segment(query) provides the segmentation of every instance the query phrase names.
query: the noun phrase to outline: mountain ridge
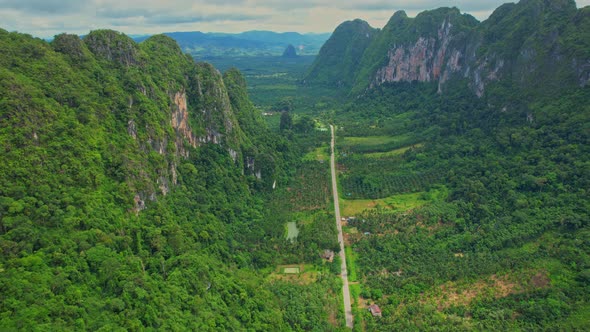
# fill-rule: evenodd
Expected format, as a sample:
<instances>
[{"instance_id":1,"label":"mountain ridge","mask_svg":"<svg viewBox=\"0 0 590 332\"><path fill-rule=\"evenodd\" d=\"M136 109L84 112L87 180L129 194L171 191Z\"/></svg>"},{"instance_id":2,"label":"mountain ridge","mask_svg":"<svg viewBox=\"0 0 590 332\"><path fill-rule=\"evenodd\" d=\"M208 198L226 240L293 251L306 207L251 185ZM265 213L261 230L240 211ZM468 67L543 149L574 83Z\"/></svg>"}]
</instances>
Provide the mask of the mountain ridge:
<instances>
[{"instance_id":1,"label":"mountain ridge","mask_svg":"<svg viewBox=\"0 0 590 332\"><path fill-rule=\"evenodd\" d=\"M274 183L281 183L290 145L267 129L259 114L249 101L241 73L233 71L223 76L212 65L194 62L169 36L153 36L138 45L126 35L110 30L95 30L82 39L75 35L60 34L50 43L27 35L0 30L0 136L2 159L0 166L0 288L3 297L12 299L0 302L0 330L32 330L42 325L54 330L179 329L267 330L286 326L271 291L260 286L264 283L254 268L269 264L254 257L271 252L270 244L252 240L267 232L261 204L256 194L270 191ZM247 301L236 301L231 294L242 294Z\"/></svg>"},{"instance_id":2,"label":"mountain ridge","mask_svg":"<svg viewBox=\"0 0 590 332\"><path fill-rule=\"evenodd\" d=\"M353 45L352 41L346 42L351 36L337 28L331 38L323 47L304 81L308 84L335 84L342 78L333 74L329 64L323 72L320 64L331 61L324 54L333 53L345 63L356 63L352 72L356 73L346 86L354 96L381 84L401 81L438 82L440 93L444 90L445 83L451 79L467 80L473 92L482 97L488 86L497 86L499 81L508 81L521 87L527 84L535 85L539 82L578 81L582 87L587 83L589 50L578 46L586 44L578 31L587 31L588 9L577 9L574 1L524 0L518 3L502 5L485 21L479 22L469 14L461 14L457 8L441 8L422 12L414 18L410 18L402 11L396 12L383 29L376 32L376 36L364 50L360 62L345 53L342 49ZM568 49L575 49L578 54L568 54ZM351 72L346 65L340 68L346 72ZM543 63L542 68L535 67L535 63ZM333 43L346 45L334 48Z\"/></svg>"},{"instance_id":3,"label":"mountain ridge","mask_svg":"<svg viewBox=\"0 0 590 332\"><path fill-rule=\"evenodd\" d=\"M196 57L203 57L224 55L229 56L248 54L257 55L281 55L284 49L290 44L292 44L299 48L301 55L315 55L321 46L329 37L330 33L307 33L303 34L296 32L277 32L261 30L253 30L239 33L228 33L191 31L183 32L167 32L163 34L171 37L176 40L184 51ZM134 40L139 43L149 36L136 36Z\"/></svg>"}]
</instances>

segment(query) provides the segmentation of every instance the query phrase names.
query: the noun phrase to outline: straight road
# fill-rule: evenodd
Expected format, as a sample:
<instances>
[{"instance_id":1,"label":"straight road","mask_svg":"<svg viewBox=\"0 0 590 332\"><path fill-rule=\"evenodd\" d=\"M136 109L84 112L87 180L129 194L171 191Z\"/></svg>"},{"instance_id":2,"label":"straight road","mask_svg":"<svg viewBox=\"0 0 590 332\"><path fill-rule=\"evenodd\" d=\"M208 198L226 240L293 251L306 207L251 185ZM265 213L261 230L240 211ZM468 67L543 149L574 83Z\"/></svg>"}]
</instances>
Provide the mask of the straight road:
<instances>
[{"instance_id":1,"label":"straight road","mask_svg":"<svg viewBox=\"0 0 590 332\"><path fill-rule=\"evenodd\" d=\"M347 327L353 329L353 319L349 286L345 253L343 236L341 218L339 204L335 165L335 151L334 153L335 140L334 125L330 125L331 131L331 168L332 186L334 205L336 222L338 231L338 239L340 246L341 270L341 276L343 283L343 298L345 318Z\"/></svg>"}]
</instances>

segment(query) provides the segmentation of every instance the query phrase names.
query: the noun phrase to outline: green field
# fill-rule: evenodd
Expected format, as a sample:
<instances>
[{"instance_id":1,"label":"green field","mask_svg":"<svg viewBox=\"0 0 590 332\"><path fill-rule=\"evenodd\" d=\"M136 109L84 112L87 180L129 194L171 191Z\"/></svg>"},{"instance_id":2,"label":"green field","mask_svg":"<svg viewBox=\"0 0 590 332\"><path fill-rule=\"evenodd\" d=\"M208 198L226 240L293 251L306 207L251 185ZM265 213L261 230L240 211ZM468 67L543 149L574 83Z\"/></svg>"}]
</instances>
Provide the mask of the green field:
<instances>
[{"instance_id":1,"label":"green field","mask_svg":"<svg viewBox=\"0 0 590 332\"><path fill-rule=\"evenodd\" d=\"M342 199L340 200L341 212L343 216L355 216L367 209L372 209L381 208L393 211L402 212L414 209L423 206L429 201L423 198L425 198L424 192L419 192L415 193L411 193L395 195L381 199L360 199L352 200Z\"/></svg>"},{"instance_id":2,"label":"green field","mask_svg":"<svg viewBox=\"0 0 590 332\"><path fill-rule=\"evenodd\" d=\"M285 100L291 100L295 112L313 112L315 116L328 112L332 112L340 99L336 97L340 92L330 88L305 86L302 81L313 61L316 57L307 55L294 58L284 58L280 56L252 56L230 57L211 57L197 60L211 63L222 72L234 67L240 70L246 79L249 96L253 103L259 108L266 111L271 109Z\"/></svg>"},{"instance_id":3,"label":"green field","mask_svg":"<svg viewBox=\"0 0 590 332\"><path fill-rule=\"evenodd\" d=\"M393 150L409 147L418 142L415 142L416 138L410 134L402 134L404 135L388 136L364 136L360 137L354 136L345 136L338 141L340 150L344 152L361 153L369 153L390 152Z\"/></svg>"},{"instance_id":4,"label":"green field","mask_svg":"<svg viewBox=\"0 0 590 332\"><path fill-rule=\"evenodd\" d=\"M350 246L346 246L345 248L346 258L348 277L349 281L351 282L355 282L359 279L357 279L356 262L356 254L355 254Z\"/></svg>"},{"instance_id":5,"label":"green field","mask_svg":"<svg viewBox=\"0 0 590 332\"><path fill-rule=\"evenodd\" d=\"M328 151L328 146L321 146L310 152L306 154L303 158L303 160L308 161L316 161L325 162L329 160L330 158Z\"/></svg>"},{"instance_id":6,"label":"green field","mask_svg":"<svg viewBox=\"0 0 590 332\"><path fill-rule=\"evenodd\" d=\"M368 153L364 154L365 157L372 158L385 158L399 156L411 149L415 149L419 148L423 146L423 144L419 143L408 146L391 150L392 151L380 152Z\"/></svg>"}]
</instances>

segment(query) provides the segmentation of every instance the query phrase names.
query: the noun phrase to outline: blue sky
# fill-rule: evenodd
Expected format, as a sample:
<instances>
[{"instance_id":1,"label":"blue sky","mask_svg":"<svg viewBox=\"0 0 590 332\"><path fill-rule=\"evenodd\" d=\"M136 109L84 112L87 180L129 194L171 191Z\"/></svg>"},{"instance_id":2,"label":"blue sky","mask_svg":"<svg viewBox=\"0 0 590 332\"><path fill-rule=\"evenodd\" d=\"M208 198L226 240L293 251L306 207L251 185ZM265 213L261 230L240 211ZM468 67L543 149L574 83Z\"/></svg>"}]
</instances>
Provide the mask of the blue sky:
<instances>
[{"instance_id":1,"label":"blue sky","mask_svg":"<svg viewBox=\"0 0 590 332\"><path fill-rule=\"evenodd\" d=\"M414 16L421 11L445 6L449 7L456 6L463 12L471 14L480 20L485 20L495 8L508 1L486 0L473 1L463 0L450 1L418 0L292 0L288 1L276 0L70 0L0 0L0 27L10 31L17 31L27 33L40 37L49 37L62 32L85 34L94 29L109 28L131 34L149 34L176 31L234 32L252 30L262 30L308 32L332 32L337 25L344 21L359 18L366 20L374 27L382 27L396 10L405 10L409 16ZM576 0L578 8L590 5L590 0Z\"/></svg>"}]
</instances>

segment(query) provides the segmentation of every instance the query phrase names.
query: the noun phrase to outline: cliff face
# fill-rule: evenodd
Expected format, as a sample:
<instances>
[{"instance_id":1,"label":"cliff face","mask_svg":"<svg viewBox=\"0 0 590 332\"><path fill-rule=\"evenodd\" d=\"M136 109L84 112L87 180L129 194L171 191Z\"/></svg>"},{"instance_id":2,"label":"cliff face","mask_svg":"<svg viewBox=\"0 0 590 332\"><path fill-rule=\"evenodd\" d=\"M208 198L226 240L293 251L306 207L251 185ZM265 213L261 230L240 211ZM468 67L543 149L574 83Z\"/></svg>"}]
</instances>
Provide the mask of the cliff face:
<instances>
[{"instance_id":1,"label":"cliff face","mask_svg":"<svg viewBox=\"0 0 590 332\"><path fill-rule=\"evenodd\" d=\"M31 127L30 137L37 137L37 144L45 148L63 140L76 142L96 152L98 160L91 167L105 167L95 173L105 172L116 181L123 183L122 195L134 202L136 212L146 207L145 201L157 199L158 195L166 195L178 181L178 167L205 145L216 144L234 161L235 166L243 168L242 150L248 141L241 129L235 114L241 111L232 106L221 74L209 64L196 64L191 57L185 55L170 37L154 36L138 44L123 34L107 30L92 31L83 40L74 35L59 35L49 44L4 32L0 38L23 38L22 50L13 50L5 55L2 64L6 76L17 81L4 89L3 96L11 100L23 100L21 116L34 119L39 122ZM78 130L95 133L88 140L64 138L67 132L47 133L54 125L72 112L76 123L86 128ZM5 126L16 132L9 134L20 138L16 131L32 126L25 121ZM10 95L22 91L38 91L38 96L24 96ZM22 57L27 48L33 53L31 58ZM74 169L69 168L72 180L78 177ZM47 118L47 109L56 116ZM56 172L68 173L59 169L47 169ZM32 158L38 153L29 151ZM81 167L90 168L82 163Z\"/></svg>"},{"instance_id":2,"label":"cliff face","mask_svg":"<svg viewBox=\"0 0 590 332\"><path fill-rule=\"evenodd\" d=\"M442 8L421 13L414 18L408 18L403 11L397 12L383 29L379 31L363 52L362 58L355 69L354 84L352 88L352 95L362 94L365 90L387 83L419 81L438 83L440 93L444 92L445 83L452 79L466 80L474 93L482 97L489 85L498 82L535 89L545 89L548 83L557 89L570 84L587 85L590 51L586 34L590 27L588 9L576 9L575 2L567 0L524 0L517 4L507 4L500 7L485 21L480 23L472 17L461 13L455 8ZM324 60L321 52L316 61L316 67ZM350 70L344 64L342 70Z\"/></svg>"},{"instance_id":3,"label":"cliff face","mask_svg":"<svg viewBox=\"0 0 590 332\"><path fill-rule=\"evenodd\" d=\"M388 61L386 65L378 69L374 76L371 86L379 85L387 82L414 81L427 82L436 81L443 83L447 81L452 74L462 70L465 56L465 50L449 47L455 36L450 33L453 26L450 19L446 18L439 28L435 37L424 37L420 36L416 42L412 45L400 46L395 45L389 49L387 55Z\"/></svg>"},{"instance_id":4,"label":"cliff face","mask_svg":"<svg viewBox=\"0 0 590 332\"><path fill-rule=\"evenodd\" d=\"M260 245L260 234L266 234L274 221L264 221L265 210L254 192L271 187L273 174L263 168L275 164L262 151L279 151L271 145L289 143L252 120L256 115L245 94L245 86L231 86L231 96L244 95L244 103L234 103L220 73L209 65L195 63L167 36L154 36L138 44L114 31L95 31L82 39L73 35L59 35L50 43L27 35L0 30L0 265L3 300L0 305L3 317L0 324L2 330L34 330L44 325L46 330L209 330L213 318L217 330L285 330L281 311L265 283L253 270L262 251L272 257L273 246ZM242 165L246 151L260 180ZM230 294L244 294L254 306L246 308ZM196 306L186 306L185 298L193 300Z\"/></svg>"}]
</instances>

